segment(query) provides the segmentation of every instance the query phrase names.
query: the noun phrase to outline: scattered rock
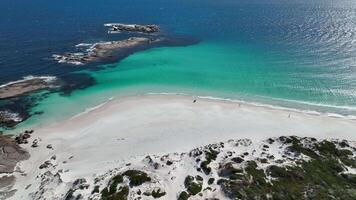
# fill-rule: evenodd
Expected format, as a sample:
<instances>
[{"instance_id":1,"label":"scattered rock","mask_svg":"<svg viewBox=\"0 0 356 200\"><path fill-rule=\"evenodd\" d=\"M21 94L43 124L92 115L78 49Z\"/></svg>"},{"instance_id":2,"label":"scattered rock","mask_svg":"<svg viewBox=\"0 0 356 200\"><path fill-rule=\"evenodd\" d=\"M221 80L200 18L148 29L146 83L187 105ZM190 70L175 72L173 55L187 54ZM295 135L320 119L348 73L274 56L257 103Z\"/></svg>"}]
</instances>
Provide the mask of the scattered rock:
<instances>
[{"instance_id":1,"label":"scattered rock","mask_svg":"<svg viewBox=\"0 0 356 200\"><path fill-rule=\"evenodd\" d=\"M62 183L63 185L63 181L59 173L53 174L52 172L48 171L46 171L46 172L40 175L40 179L41 179L39 187L34 192L29 194L30 199L47 199L43 197L51 197L52 199L56 198L53 196L55 195L58 188L57 187L61 186ZM61 194L61 199L63 199L63 194Z\"/></svg>"},{"instance_id":2,"label":"scattered rock","mask_svg":"<svg viewBox=\"0 0 356 200\"><path fill-rule=\"evenodd\" d=\"M17 144L26 144L28 143L28 139L31 137L30 133L29 133L25 131L25 133L22 133L15 137L15 140Z\"/></svg>"},{"instance_id":3,"label":"scattered rock","mask_svg":"<svg viewBox=\"0 0 356 200\"><path fill-rule=\"evenodd\" d=\"M231 160L236 163L241 163L245 160L243 158L239 157L234 157L236 158L232 158Z\"/></svg>"},{"instance_id":4,"label":"scattered rock","mask_svg":"<svg viewBox=\"0 0 356 200\"><path fill-rule=\"evenodd\" d=\"M35 131L33 130L25 130L24 133L29 134L31 134Z\"/></svg>"},{"instance_id":5,"label":"scattered rock","mask_svg":"<svg viewBox=\"0 0 356 200\"><path fill-rule=\"evenodd\" d=\"M31 187L32 184L30 184L26 186L25 189L26 190Z\"/></svg>"},{"instance_id":6,"label":"scattered rock","mask_svg":"<svg viewBox=\"0 0 356 200\"><path fill-rule=\"evenodd\" d=\"M166 165L170 166L171 164L172 166L173 162L169 160L167 160Z\"/></svg>"},{"instance_id":7,"label":"scattered rock","mask_svg":"<svg viewBox=\"0 0 356 200\"><path fill-rule=\"evenodd\" d=\"M88 184L86 179L84 178L80 178L78 179L77 179L74 181L71 189L75 191L76 190L80 189L81 190L89 188L89 184Z\"/></svg>"},{"instance_id":8,"label":"scattered rock","mask_svg":"<svg viewBox=\"0 0 356 200\"><path fill-rule=\"evenodd\" d=\"M53 166L53 164L49 161L48 160L46 161L38 167L40 168L38 169L42 169L47 168L51 166Z\"/></svg>"},{"instance_id":9,"label":"scattered rock","mask_svg":"<svg viewBox=\"0 0 356 200\"><path fill-rule=\"evenodd\" d=\"M35 148L39 146L38 144L38 140L36 139L35 139L32 144L31 147Z\"/></svg>"}]
</instances>

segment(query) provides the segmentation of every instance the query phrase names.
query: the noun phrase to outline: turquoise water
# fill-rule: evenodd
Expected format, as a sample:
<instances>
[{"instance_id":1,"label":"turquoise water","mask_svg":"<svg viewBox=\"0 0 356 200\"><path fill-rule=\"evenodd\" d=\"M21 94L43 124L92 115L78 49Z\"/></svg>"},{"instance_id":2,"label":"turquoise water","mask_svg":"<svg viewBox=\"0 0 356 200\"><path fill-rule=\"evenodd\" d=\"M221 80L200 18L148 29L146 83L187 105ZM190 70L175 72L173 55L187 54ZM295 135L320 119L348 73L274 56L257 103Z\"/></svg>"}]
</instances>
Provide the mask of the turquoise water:
<instances>
[{"instance_id":1,"label":"turquoise water","mask_svg":"<svg viewBox=\"0 0 356 200\"><path fill-rule=\"evenodd\" d=\"M83 90L77 90L70 96L62 96L56 93L51 95L40 102L32 111L45 111L43 115L34 116L20 126L44 125L49 122L57 121L84 111L88 108L95 106L106 101L112 97L153 93L182 93L192 95L210 96L223 98L236 99L265 104L269 104L286 107L323 112L333 112L345 115L353 115L356 110L356 104L350 94L343 94L342 83L343 79L339 80L327 69L321 68L316 69L290 62L288 55L281 56L284 52L270 52L261 47L232 43L209 42L203 42L196 45L181 47L171 47L152 49L134 54L118 63L105 66L106 70L96 71L81 71L89 74L96 79L97 84ZM313 87L318 82L318 88Z\"/></svg>"}]
</instances>

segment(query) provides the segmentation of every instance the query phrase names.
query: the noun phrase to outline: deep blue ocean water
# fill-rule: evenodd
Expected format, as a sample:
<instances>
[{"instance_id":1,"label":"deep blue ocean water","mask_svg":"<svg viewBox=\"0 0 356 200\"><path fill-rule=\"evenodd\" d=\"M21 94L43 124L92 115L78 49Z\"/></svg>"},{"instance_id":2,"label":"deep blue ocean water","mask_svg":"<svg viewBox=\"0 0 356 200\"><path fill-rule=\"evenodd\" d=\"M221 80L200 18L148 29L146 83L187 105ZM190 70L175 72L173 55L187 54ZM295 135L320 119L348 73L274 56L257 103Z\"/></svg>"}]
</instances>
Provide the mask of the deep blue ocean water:
<instances>
[{"instance_id":1,"label":"deep blue ocean water","mask_svg":"<svg viewBox=\"0 0 356 200\"><path fill-rule=\"evenodd\" d=\"M310 1L301 0L297 1L262 0L254 1L224 0L220 1L212 0L155 0L151 1L139 0L124 1L120 0L105 0L101 1L87 0L72 1L68 0L57 1L37 0L26 1L20 0L1 0L0 5L0 83L16 80L26 75L47 74L62 75L77 69L62 66L48 60L52 54L70 50L76 43L105 40L112 36L107 35L103 24L109 22L138 23L155 23L161 25L164 31L194 35L206 39L232 39L242 43L263 45L272 51L281 48L293 54L291 59L299 59L302 63L329 66L339 64L341 68L352 71L355 65L355 31L356 27L355 4L351 1L328 1L324 0Z\"/></svg>"},{"instance_id":2,"label":"deep blue ocean water","mask_svg":"<svg viewBox=\"0 0 356 200\"><path fill-rule=\"evenodd\" d=\"M294 54L292 59L298 59L304 63L331 65L339 63L341 67L349 70L354 67L356 18L355 13L356 2L350 1L329 1L325 0L309 1L302 0L298 1L260 0L251 1L229 0L218 1L210 0L155 0L148 2L144 0L132 0L128 1L116 0L105 0L101 1L87 0L72 1L68 0L58 1L36 0L29 1L15 0L1 0L0 5L0 69L1 73L0 83L18 79L26 75L47 74L62 75L77 69L63 67L49 60L52 54L70 50L76 43L105 40L113 37L107 35L103 24L109 22L138 23L153 23L161 25L164 31L194 35L206 39L228 39L249 44L258 44L274 50L281 48Z\"/></svg>"}]
</instances>

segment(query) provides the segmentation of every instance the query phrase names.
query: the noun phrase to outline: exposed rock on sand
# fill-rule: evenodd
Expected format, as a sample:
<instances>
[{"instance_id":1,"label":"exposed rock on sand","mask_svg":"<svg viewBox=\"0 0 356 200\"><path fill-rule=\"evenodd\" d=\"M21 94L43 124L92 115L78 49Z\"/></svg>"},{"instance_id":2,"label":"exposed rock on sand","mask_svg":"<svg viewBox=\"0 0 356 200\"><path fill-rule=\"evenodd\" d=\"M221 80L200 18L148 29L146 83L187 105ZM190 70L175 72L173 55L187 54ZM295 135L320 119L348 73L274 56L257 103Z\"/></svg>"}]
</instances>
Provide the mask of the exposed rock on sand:
<instances>
[{"instance_id":1,"label":"exposed rock on sand","mask_svg":"<svg viewBox=\"0 0 356 200\"><path fill-rule=\"evenodd\" d=\"M33 130L29 131L25 131L24 133L22 133L15 137L15 142L18 144L27 144L28 142L29 137L30 139L32 132L33 134Z\"/></svg>"},{"instance_id":2,"label":"exposed rock on sand","mask_svg":"<svg viewBox=\"0 0 356 200\"><path fill-rule=\"evenodd\" d=\"M30 133L22 133L14 138L16 139L15 140L17 144L26 144L28 143L28 139L31 137Z\"/></svg>"},{"instance_id":3,"label":"exposed rock on sand","mask_svg":"<svg viewBox=\"0 0 356 200\"><path fill-rule=\"evenodd\" d=\"M15 182L15 177L12 175L5 175L1 177L0 178L0 199L6 199L12 196L16 191L16 189L12 189L13 186Z\"/></svg>"},{"instance_id":4,"label":"exposed rock on sand","mask_svg":"<svg viewBox=\"0 0 356 200\"><path fill-rule=\"evenodd\" d=\"M124 40L119 41L103 42L96 43L84 52L74 53L68 53L61 55L53 55L53 58L60 63L65 63L77 65L81 65L93 62L114 59L119 55L117 54L123 53L132 49L142 47L146 45L151 45L159 42L164 38L153 39L142 37L131 37L131 38Z\"/></svg>"},{"instance_id":5,"label":"exposed rock on sand","mask_svg":"<svg viewBox=\"0 0 356 200\"><path fill-rule=\"evenodd\" d=\"M29 154L19 146L16 143L13 139L7 136L0 135L0 173L12 173L17 163L18 162L29 158Z\"/></svg>"},{"instance_id":6,"label":"exposed rock on sand","mask_svg":"<svg viewBox=\"0 0 356 200\"><path fill-rule=\"evenodd\" d=\"M44 89L49 89L47 88L53 87L53 81L57 78L50 76L38 77L32 76L28 76L21 80L8 83L4 85L0 86L0 100L3 99L20 96L28 93ZM1 118L1 113L0 116Z\"/></svg>"},{"instance_id":7,"label":"exposed rock on sand","mask_svg":"<svg viewBox=\"0 0 356 200\"><path fill-rule=\"evenodd\" d=\"M124 31L129 32L135 32L148 33L152 33L159 32L159 26L155 25L146 25L130 24L112 23L110 24L104 24L104 26L109 27L109 33L115 33Z\"/></svg>"}]
</instances>

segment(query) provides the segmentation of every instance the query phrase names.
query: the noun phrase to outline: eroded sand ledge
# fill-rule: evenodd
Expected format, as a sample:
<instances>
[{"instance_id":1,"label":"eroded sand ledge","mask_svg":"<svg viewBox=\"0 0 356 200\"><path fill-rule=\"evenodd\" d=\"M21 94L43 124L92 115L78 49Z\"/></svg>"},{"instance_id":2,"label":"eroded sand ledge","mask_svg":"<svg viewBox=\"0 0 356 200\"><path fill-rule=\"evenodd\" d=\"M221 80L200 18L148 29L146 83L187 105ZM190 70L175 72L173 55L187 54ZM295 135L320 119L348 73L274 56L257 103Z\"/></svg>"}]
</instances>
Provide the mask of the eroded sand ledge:
<instances>
[{"instance_id":1,"label":"eroded sand ledge","mask_svg":"<svg viewBox=\"0 0 356 200\"><path fill-rule=\"evenodd\" d=\"M59 123L37 129L33 139L40 139L39 147L35 148L24 146L31 154L30 159L17 165L25 172L26 176L16 174L17 180L14 188L19 190L12 199L22 199L29 193L34 192L38 189L39 179L35 177L43 173L47 170L40 170L39 166L56 154L56 171L62 168L61 178L65 181L71 181L83 177L90 181L94 174L99 174L116 167L125 160L129 160L135 157L151 154L157 154L162 155L166 153L189 151L195 147L230 139L248 138L257 141L275 136L287 135L310 136L320 138L336 138L352 140L356 140L356 122L352 120L313 115L288 111L229 102L196 98L184 96L166 95L151 95L145 96L130 97L113 100L98 108ZM53 150L45 147L49 144L53 146ZM198 100L193 103L194 98Z\"/></svg>"}]
</instances>

